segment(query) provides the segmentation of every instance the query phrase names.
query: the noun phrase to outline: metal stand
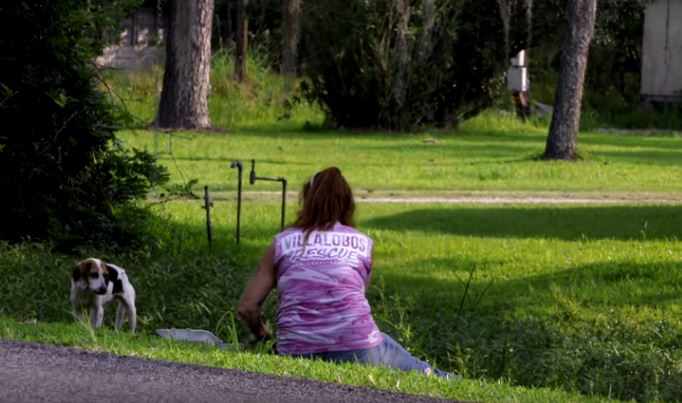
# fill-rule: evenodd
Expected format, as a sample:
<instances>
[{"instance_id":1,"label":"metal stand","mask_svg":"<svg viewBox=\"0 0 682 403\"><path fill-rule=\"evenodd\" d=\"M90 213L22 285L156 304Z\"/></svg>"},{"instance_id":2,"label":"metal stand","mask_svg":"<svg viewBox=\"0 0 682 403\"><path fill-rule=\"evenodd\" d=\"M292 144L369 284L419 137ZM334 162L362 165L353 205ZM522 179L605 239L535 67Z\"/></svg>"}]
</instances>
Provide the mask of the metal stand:
<instances>
[{"instance_id":1,"label":"metal stand","mask_svg":"<svg viewBox=\"0 0 682 403\"><path fill-rule=\"evenodd\" d=\"M204 189L205 190L204 199L205 202L204 207L206 211L206 224L207 228L208 246L209 250L211 250L212 244L212 224L211 220L210 211L212 205L212 201L209 194L208 187L209 186L205 186Z\"/></svg>"},{"instance_id":2,"label":"metal stand","mask_svg":"<svg viewBox=\"0 0 682 403\"><path fill-rule=\"evenodd\" d=\"M242 162L238 160L232 162L230 166L232 168L238 168L238 179L237 202L237 211L236 232L236 243L239 244L240 242L240 219L241 213L242 191L242 173L243 169Z\"/></svg>"},{"instance_id":3,"label":"metal stand","mask_svg":"<svg viewBox=\"0 0 682 403\"><path fill-rule=\"evenodd\" d=\"M250 174L249 179L252 186L257 180L276 181L282 183L282 194L281 217L281 230L285 229L284 228L285 221L286 201L286 192L287 180L283 177L261 177L256 175L255 168L255 159L251 159L252 165Z\"/></svg>"}]
</instances>

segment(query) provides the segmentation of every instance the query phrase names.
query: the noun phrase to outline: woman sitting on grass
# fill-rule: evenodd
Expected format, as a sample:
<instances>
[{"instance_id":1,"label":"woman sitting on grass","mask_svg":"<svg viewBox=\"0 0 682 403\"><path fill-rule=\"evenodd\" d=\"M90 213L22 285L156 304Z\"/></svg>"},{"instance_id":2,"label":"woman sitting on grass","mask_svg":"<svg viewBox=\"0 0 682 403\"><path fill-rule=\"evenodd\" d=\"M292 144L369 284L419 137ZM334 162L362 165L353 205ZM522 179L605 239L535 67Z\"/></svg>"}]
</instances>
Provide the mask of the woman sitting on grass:
<instances>
[{"instance_id":1,"label":"woman sitting on grass","mask_svg":"<svg viewBox=\"0 0 682 403\"><path fill-rule=\"evenodd\" d=\"M249 281L240 299L238 313L257 340L269 339L271 335L260 314L260 308L272 289L277 287L279 296L276 351L280 354L336 362L353 361L377 366L381 365L404 371L418 371L427 375L433 374L455 380L459 376L436 369L427 363L414 357L387 334L380 332L372 317L365 293L369 283L372 266L373 240L353 227L354 201L351 189L338 168L332 167L316 173L303 187L301 197L302 208L294 225L275 236L272 244L266 249L258 268Z\"/></svg>"}]
</instances>

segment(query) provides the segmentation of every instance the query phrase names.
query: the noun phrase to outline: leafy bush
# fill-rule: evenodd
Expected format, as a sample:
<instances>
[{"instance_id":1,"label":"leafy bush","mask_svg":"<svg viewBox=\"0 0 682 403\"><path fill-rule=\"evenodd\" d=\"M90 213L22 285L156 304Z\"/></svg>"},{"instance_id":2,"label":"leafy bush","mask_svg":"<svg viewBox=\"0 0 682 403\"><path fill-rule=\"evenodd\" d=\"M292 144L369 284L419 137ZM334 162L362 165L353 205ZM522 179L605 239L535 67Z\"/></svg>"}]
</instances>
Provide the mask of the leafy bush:
<instances>
[{"instance_id":1,"label":"leafy bush","mask_svg":"<svg viewBox=\"0 0 682 403\"><path fill-rule=\"evenodd\" d=\"M303 12L303 71L311 83L303 89L321 103L334 123L346 127L376 127L404 130L432 124L443 126L456 125L461 118L474 114L491 103L493 97L503 85L503 73L506 69L513 44L511 38L518 36L512 33L507 38L497 1L442 1L430 0L412 1L362 0L340 1L304 1ZM526 23L509 25L526 28Z\"/></svg>"},{"instance_id":2,"label":"leafy bush","mask_svg":"<svg viewBox=\"0 0 682 403\"><path fill-rule=\"evenodd\" d=\"M28 237L53 240L67 248L83 241L97 241L122 243L130 240L129 227L115 213L123 206L130 212L134 200L143 197L150 186L168 179L167 172L146 152L126 150L115 142L116 118L111 104L103 94L97 91L97 83L91 61L101 48L104 38L101 34L115 14L115 6L121 6L123 2L92 2L88 8L77 0L11 2L2 6L0 28L0 67L4 73L1 79L0 118L6 127L0 140L0 186L6 195L0 205L3 224L0 228L0 238L14 240Z\"/></svg>"}]
</instances>

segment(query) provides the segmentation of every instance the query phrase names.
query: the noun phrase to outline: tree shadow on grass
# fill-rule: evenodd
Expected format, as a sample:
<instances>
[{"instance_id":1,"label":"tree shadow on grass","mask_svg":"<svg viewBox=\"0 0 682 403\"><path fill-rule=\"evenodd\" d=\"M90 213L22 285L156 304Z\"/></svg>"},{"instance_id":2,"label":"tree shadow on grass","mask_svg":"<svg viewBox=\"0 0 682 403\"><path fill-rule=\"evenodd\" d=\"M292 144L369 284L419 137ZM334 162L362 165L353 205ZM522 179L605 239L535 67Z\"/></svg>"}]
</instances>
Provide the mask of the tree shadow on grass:
<instances>
[{"instance_id":1,"label":"tree shadow on grass","mask_svg":"<svg viewBox=\"0 0 682 403\"><path fill-rule=\"evenodd\" d=\"M429 232L467 236L514 238L553 238L567 240L592 239L646 240L657 239L682 239L682 205L644 205L640 206L624 205L564 207L524 206L514 205L508 207L476 208L459 206L416 209L389 216L376 218L363 222L363 227L384 230Z\"/></svg>"},{"instance_id":2,"label":"tree shadow on grass","mask_svg":"<svg viewBox=\"0 0 682 403\"><path fill-rule=\"evenodd\" d=\"M602 262L509 280L497 280L476 272L468 286L466 275L452 281L413 275L405 271L389 271L378 276L385 284L384 296L398 294L400 298L382 298L393 304L386 315L382 299L375 291L370 294L373 310L389 317L379 325L399 339L406 337L399 331L407 329L418 333L411 339L430 342L420 346L420 353L433 358L447 368L462 371L469 377L507 378L514 384L529 386L549 386L624 399L663 400L677 399L682 388L682 372L679 368L679 352L682 347L678 320L674 315L682 290L682 261L664 261L642 264L619 262ZM648 317L650 311L659 312L658 317ZM402 327L391 327L400 320Z\"/></svg>"},{"instance_id":3,"label":"tree shadow on grass","mask_svg":"<svg viewBox=\"0 0 682 403\"><path fill-rule=\"evenodd\" d=\"M642 307L661 308L678 303L682 294L682 262L666 260L644 264L621 261L599 262L574 268L570 268L524 277L500 280L485 272L485 267L475 270L469 279L469 267L462 267L460 274L449 280L441 278L432 278L426 275L415 275L405 271L394 270L381 272L380 276L388 289L411 297L423 307L441 306L452 315L459 314L480 314L482 309L488 314L508 316L510 311L523 312L539 312L550 306L560 306L567 303L582 305L588 310L605 311L626 307L635 308Z\"/></svg>"},{"instance_id":4,"label":"tree shadow on grass","mask_svg":"<svg viewBox=\"0 0 682 403\"><path fill-rule=\"evenodd\" d=\"M649 166L649 165L662 166L679 167L682 160L682 150L679 150L680 145L677 150L673 149L659 149L640 151L595 151L592 156L600 157L609 161L616 161Z\"/></svg>"}]
</instances>

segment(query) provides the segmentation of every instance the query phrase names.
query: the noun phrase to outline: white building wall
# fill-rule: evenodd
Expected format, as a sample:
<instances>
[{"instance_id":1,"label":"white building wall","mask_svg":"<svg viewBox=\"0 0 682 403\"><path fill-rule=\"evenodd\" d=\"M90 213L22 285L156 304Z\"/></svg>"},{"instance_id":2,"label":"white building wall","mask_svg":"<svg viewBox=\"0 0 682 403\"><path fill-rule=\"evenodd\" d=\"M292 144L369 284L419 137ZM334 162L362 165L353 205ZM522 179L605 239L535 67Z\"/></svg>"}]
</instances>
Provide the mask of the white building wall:
<instances>
[{"instance_id":1,"label":"white building wall","mask_svg":"<svg viewBox=\"0 0 682 403\"><path fill-rule=\"evenodd\" d=\"M100 66L114 69L135 70L160 65L163 60L163 49L159 45L163 40L164 33L163 27L164 19L156 14L157 10L146 8L138 8L135 12L125 18L122 22L122 29L118 43L109 45L103 49L103 54L96 58L95 63Z\"/></svg>"},{"instance_id":2,"label":"white building wall","mask_svg":"<svg viewBox=\"0 0 682 403\"><path fill-rule=\"evenodd\" d=\"M645 101L682 101L682 0L654 0L645 10L642 56L641 85L641 95Z\"/></svg>"}]
</instances>

